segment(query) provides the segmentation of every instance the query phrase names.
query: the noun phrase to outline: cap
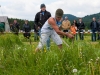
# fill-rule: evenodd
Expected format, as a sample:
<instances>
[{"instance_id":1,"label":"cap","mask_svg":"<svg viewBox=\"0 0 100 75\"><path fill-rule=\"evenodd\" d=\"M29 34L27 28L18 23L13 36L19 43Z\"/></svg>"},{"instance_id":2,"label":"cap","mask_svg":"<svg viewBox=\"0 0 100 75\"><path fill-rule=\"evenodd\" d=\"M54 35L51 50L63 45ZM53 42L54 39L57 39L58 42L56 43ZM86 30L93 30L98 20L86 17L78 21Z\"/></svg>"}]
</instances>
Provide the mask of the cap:
<instances>
[{"instance_id":1,"label":"cap","mask_svg":"<svg viewBox=\"0 0 100 75\"><path fill-rule=\"evenodd\" d=\"M45 4L41 4L40 7L41 8L46 7Z\"/></svg>"}]
</instances>

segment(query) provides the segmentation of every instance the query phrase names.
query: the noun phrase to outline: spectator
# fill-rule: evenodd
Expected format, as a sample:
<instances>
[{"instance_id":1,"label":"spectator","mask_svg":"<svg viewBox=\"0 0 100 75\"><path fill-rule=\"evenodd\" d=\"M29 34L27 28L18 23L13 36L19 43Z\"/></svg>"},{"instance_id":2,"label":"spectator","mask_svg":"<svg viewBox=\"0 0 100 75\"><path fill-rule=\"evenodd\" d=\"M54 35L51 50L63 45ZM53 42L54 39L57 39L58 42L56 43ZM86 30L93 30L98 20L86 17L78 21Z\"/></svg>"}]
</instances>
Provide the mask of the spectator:
<instances>
[{"instance_id":1,"label":"spectator","mask_svg":"<svg viewBox=\"0 0 100 75\"><path fill-rule=\"evenodd\" d=\"M78 24L77 28L78 26L79 36L80 40L84 40L84 32L85 26L82 20L82 18L80 18Z\"/></svg>"},{"instance_id":2,"label":"spectator","mask_svg":"<svg viewBox=\"0 0 100 75\"><path fill-rule=\"evenodd\" d=\"M78 27L78 24L76 20L74 20L73 23L75 23L75 26Z\"/></svg>"},{"instance_id":3,"label":"spectator","mask_svg":"<svg viewBox=\"0 0 100 75\"><path fill-rule=\"evenodd\" d=\"M73 21L73 22L78 29L78 24L76 20ZM76 41L78 38L78 33L77 35L78 30L77 28L76 33Z\"/></svg>"},{"instance_id":4,"label":"spectator","mask_svg":"<svg viewBox=\"0 0 100 75\"><path fill-rule=\"evenodd\" d=\"M70 31L73 36L77 35L76 34L76 32L77 28L75 23L72 23L72 26L70 27Z\"/></svg>"},{"instance_id":5,"label":"spectator","mask_svg":"<svg viewBox=\"0 0 100 75\"><path fill-rule=\"evenodd\" d=\"M93 19L91 20L93 20L90 25L90 26L92 33L92 38L91 36L92 41L96 41L96 33L98 29L99 24L97 23L99 22L97 22L95 17L93 17Z\"/></svg>"},{"instance_id":6,"label":"spectator","mask_svg":"<svg viewBox=\"0 0 100 75\"><path fill-rule=\"evenodd\" d=\"M12 30L17 36L19 32L19 24L16 19L15 21L14 19L13 25L11 27Z\"/></svg>"},{"instance_id":7,"label":"spectator","mask_svg":"<svg viewBox=\"0 0 100 75\"><path fill-rule=\"evenodd\" d=\"M99 18L98 25L99 23L98 30L98 40L100 40L100 20Z\"/></svg>"},{"instance_id":8,"label":"spectator","mask_svg":"<svg viewBox=\"0 0 100 75\"><path fill-rule=\"evenodd\" d=\"M34 20L35 24L35 29L37 29L39 33L39 37L40 35L42 26L44 25L48 18L49 19L51 17L51 13L47 11L46 12L46 8L45 4L41 4L40 8L41 10L41 11L37 13L35 17L35 22ZM50 47L50 38L48 38L47 43L47 49L51 48ZM36 31L35 31L36 33L38 32Z\"/></svg>"},{"instance_id":9,"label":"spectator","mask_svg":"<svg viewBox=\"0 0 100 75\"><path fill-rule=\"evenodd\" d=\"M28 20L25 20L25 24L23 26L23 30L24 34L23 32L24 37L28 38L29 40L30 36L31 27L28 23Z\"/></svg>"},{"instance_id":10,"label":"spectator","mask_svg":"<svg viewBox=\"0 0 100 75\"><path fill-rule=\"evenodd\" d=\"M69 30L71 25L70 21L69 21L67 16L66 16L64 21L62 22L62 26L61 27L63 28L63 32L68 32L68 30Z\"/></svg>"}]
</instances>

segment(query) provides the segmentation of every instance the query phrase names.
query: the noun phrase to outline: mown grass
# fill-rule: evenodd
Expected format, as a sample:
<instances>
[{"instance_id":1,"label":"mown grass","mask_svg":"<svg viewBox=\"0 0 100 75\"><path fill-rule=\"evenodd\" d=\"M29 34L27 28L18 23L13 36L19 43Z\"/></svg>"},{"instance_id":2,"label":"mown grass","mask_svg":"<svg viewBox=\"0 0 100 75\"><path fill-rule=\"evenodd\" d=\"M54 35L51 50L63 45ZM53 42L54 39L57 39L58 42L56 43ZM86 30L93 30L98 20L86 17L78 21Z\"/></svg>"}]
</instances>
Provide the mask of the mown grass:
<instances>
[{"instance_id":1,"label":"mown grass","mask_svg":"<svg viewBox=\"0 0 100 75\"><path fill-rule=\"evenodd\" d=\"M43 49L45 50L38 53L34 53L35 48L36 48L38 43L37 42L33 42L33 37L31 37L32 42L30 45L29 41L31 41L26 39L23 37L23 35L16 36L11 34L6 34L8 35L1 35L0 38L0 75L100 75L100 42L92 42L88 39L91 37L87 36L84 38L87 38L83 41L78 40L73 43L68 40L69 39L64 39L70 46L71 47L67 47L64 43L63 45L63 49L60 51L55 44L56 43L51 42L51 50L46 50L46 48Z\"/></svg>"}]
</instances>

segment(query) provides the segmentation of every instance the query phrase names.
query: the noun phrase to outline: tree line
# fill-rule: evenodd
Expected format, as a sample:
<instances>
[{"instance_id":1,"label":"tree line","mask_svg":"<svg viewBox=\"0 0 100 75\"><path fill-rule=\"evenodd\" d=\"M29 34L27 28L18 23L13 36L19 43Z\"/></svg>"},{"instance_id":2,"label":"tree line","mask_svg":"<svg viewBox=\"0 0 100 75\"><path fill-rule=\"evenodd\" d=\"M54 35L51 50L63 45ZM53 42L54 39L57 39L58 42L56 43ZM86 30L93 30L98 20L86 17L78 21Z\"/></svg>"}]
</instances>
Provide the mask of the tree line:
<instances>
[{"instance_id":1,"label":"tree line","mask_svg":"<svg viewBox=\"0 0 100 75\"><path fill-rule=\"evenodd\" d=\"M96 14L87 15L83 17L80 18L82 18L85 25L85 29L88 30L86 29L90 29L90 24L92 20L93 17L95 17L97 21L100 19L100 13L96 13ZM69 16L68 17L72 24L73 20L77 20L77 22L80 17L77 17L73 15L69 14L64 14L63 19L65 16Z\"/></svg>"},{"instance_id":2,"label":"tree line","mask_svg":"<svg viewBox=\"0 0 100 75\"><path fill-rule=\"evenodd\" d=\"M84 17L82 17L84 23L86 28L84 29L90 29L90 24L92 20L92 19L94 16L97 20L97 22L100 18L100 13L95 14L89 15L88 15ZM20 29L22 29L23 25L25 20L21 19L13 18L8 18L9 24L12 23L13 23L14 19L16 19L20 25ZM73 16L75 15L68 14L64 14L63 18L64 16L68 16L70 21L72 22L74 22L72 21L76 19L78 22L79 17ZM28 21L30 26L31 26L32 30L33 29L34 23L34 21Z\"/></svg>"},{"instance_id":3,"label":"tree line","mask_svg":"<svg viewBox=\"0 0 100 75\"><path fill-rule=\"evenodd\" d=\"M12 18L8 18L9 25L10 24L12 24L15 19L16 19L20 26L21 31L23 27L23 25L25 22L25 20L24 19ZM28 21L28 23L31 27L33 29L34 22L32 21Z\"/></svg>"}]
</instances>

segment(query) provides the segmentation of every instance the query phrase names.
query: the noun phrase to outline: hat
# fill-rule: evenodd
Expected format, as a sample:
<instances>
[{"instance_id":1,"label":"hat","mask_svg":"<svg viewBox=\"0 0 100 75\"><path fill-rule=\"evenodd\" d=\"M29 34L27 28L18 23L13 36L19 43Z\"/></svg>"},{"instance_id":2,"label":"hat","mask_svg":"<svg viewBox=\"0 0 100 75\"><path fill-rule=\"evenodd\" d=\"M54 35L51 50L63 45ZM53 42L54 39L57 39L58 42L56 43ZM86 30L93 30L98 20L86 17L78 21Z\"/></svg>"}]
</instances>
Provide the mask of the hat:
<instances>
[{"instance_id":1,"label":"hat","mask_svg":"<svg viewBox=\"0 0 100 75\"><path fill-rule=\"evenodd\" d=\"M62 9L57 9L55 15L57 17L62 17L64 12L63 11Z\"/></svg>"},{"instance_id":2,"label":"hat","mask_svg":"<svg viewBox=\"0 0 100 75\"><path fill-rule=\"evenodd\" d=\"M45 4L41 4L40 7L41 8L46 7Z\"/></svg>"}]
</instances>

